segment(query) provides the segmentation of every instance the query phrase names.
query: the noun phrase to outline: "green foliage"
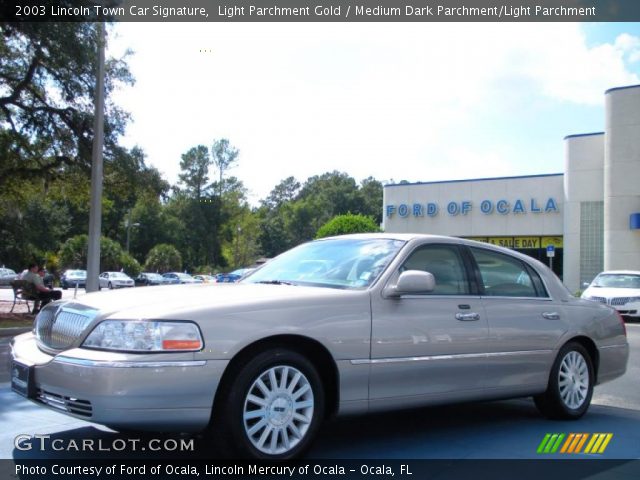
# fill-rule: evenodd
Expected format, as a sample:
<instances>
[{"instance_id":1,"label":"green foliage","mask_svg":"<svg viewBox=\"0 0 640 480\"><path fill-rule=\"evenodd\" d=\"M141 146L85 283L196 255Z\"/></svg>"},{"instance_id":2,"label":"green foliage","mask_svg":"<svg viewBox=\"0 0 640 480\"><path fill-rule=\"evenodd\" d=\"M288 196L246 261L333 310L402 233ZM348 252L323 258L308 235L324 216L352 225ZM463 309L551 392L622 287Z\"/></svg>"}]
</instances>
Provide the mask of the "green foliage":
<instances>
[{"instance_id":1,"label":"green foliage","mask_svg":"<svg viewBox=\"0 0 640 480\"><path fill-rule=\"evenodd\" d=\"M58 248L58 238L66 235L69 230L71 221L68 210L62 205L54 201L48 201L41 182L23 182L19 184L5 184L0 197L0 262L17 270L25 268L27 263L31 261L43 262L45 253Z\"/></svg>"},{"instance_id":2,"label":"green foliage","mask_svg":"<svg viewBox=\"0 0 640 480\"><path fill-rule=\"evenodd\" d=\"M344 173L334 171L318 176L310 177L302 186L291 176L277 185L263 202L257 213L261 220L260 242L263 255L272 257L300 243L313 239L319 228L335 216L351 213L373 218L376 226L382 221L382 184L371 177L364 179L359 187L353 178Z\"/></svg>"},{"instance_id":3,"label":"green foliage","mask_svg":"<svg viewBox=\"0 0 640 480\"><path fill-rule=\"evenodd\" d=\"M126 252L122 252L120 259L121 264L123 269L126 274L133 278L137 276L141 271L141 267L137 260L133 256Z\"/></svg>"},{"instance_id":4,"label":"green foliage","mask_svg":"<svg viewBox=\"0 0 640 480\"><path fill-rule=\"evenodd\" d=\"M322 238L339 235L354 233L362 233L379 232L380 229L373 218L364 216L359 214L347 214L336 216L320 228L316 234L316 238Z\"/></svg>"},{"instance_id":5,"label":"green foliage","mask_svg":"<svg viewBox=\"0 0 640 480\"><path fill-rule=\"evenodd\" d=\"M223 182L225 174L237 161L239 150L231 145L228 139L223 138L219 140L214 141L212 148L212 161L219 173L218 180L218 196L222 197L223 189Z\"/></svg>"},{"instance_id":6,"label":"green foliage","mask_svg":"<svg viewBox=\"0 0 640 480\"><path fill-rule=\"evenodd\" d=\"M180 271L182 268L182 258L180 253L173 245L167 244L159 244L152 248L147 256L144 267L145 271L158 272Z\"/></svg>"},{"instance_id":7,"label":"green foliage","mask_svg":"<svg viewBox=\"0 0 640 480\"><path fill-rule=\"evenodd\" d=\"M192 148L183 155L180 164L182 172L179 176L180 182L186 186L186 190L188 194L198 200L200 200L205 189L205 187L209 179L208 172L211 161L207 147L203 145Z\"/></svg>"},{"instance_id":8,"label":"green foliage","mask_svg":"<svg viewBox=\"0 0 640 480\"><path fill-rule=\"evenodd\" d=\"M87 269L88 247L88 235L82 234L68 239L62 246L58 254L60 261L60 265L64 268ZM100 271L119 271L126 265L134 271L136 267L131 260L130 256L124 252L120 244L108 238L103 236L100 242Z\"/></svg>"},{"instance_id":9,"label":"green foliage","mask_svg":"<svg viewBox=\"0 0 640 480\"><path fill-rule=\"evenodd\" d=\"M93 135L93 102L95 83L95 68L97 61L98 23L80 22L4 22L1 27L0 42L0 159L0 185L10 179L31 179L54 173L65 166L90 164ZM117 141L123 130L128 116L111 102L109 93L123 83L134 83L124 60L108 59L105 68L106 73L105 158L110 159L118 149Z\"/></svg>"},{"instance_id":10,"label":"green foliage","mask_svg":"<svg viewBox=\"0 0 640 480\"><path fill-rule=\"evenodd\" d=\"M57 276L60 274L60 258L56 253L52 252L47 252L44 257L44 265L47 270L51 273Z\"/></svg>"}]
</instances>

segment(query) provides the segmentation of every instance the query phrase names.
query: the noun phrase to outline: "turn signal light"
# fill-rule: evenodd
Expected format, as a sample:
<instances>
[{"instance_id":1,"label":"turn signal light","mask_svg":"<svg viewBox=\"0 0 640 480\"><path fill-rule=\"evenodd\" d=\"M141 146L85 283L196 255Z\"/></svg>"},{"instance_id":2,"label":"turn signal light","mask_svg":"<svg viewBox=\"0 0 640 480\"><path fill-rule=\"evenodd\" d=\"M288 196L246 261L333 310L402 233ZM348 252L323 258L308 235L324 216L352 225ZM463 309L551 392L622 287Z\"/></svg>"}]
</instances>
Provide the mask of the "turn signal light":
<instances>
[{"instance_id":1,"label":"turn signal light","mask_svg":"<svg viewBox=\"0 0 640 480\"><path fill-rule=\"evenodd\" d=\"M199 350L203 347L199 340L164 340L162 344L164 350Z\"/></svg>"}]
</instances>

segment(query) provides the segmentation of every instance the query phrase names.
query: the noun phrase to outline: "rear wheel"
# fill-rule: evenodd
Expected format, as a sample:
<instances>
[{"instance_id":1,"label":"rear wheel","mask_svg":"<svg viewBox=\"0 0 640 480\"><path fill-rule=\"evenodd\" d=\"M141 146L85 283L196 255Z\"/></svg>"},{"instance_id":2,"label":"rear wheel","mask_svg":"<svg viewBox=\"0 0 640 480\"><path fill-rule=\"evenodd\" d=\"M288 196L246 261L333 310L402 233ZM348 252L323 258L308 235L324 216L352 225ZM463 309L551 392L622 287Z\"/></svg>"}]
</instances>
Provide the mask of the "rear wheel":
<instances>
[{"instance_id":1,"label":"rear wheel","mask_svg":"<svg viewBox=\"0 0 640 480\"><path fill-rule=\"evenodd\" d=\"M304 356L296 352L280 348L266 351L256 356L243 366L227 393L222 410L213 414L220 413L220 418L238 448L241 455L253 458L278 460L296 458L309 447L323 418L324 406L324 393L319 374L313 364Z\"/></svg>"},{"instance_id":2,"label":"rear wheel","mask_svg":"<svg viewBox=\"0 0 640 480\"><path fill-rule=\"evenodd\" d=\"M550 418L561 419L577 419L584 415L588 409L592 398L594 381L594 373L592 360L585 347L578 343L572 342L564 346L560 351L552 368L546 393L534 397L535 404L542 413Z\"/></svg>"}]
</instances>

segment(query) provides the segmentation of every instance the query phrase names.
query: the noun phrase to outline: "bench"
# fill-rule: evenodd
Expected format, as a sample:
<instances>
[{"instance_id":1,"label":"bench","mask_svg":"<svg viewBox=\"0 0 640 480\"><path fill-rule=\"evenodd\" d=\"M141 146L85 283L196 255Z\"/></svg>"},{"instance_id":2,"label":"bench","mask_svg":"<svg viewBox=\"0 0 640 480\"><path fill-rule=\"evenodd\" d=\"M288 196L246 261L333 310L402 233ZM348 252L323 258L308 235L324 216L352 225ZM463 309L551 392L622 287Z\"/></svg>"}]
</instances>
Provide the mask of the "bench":
<instances>
[{"instance_id":1,"label":"bench","mask_svg":"<svg viewBox=\"0 0 640 480\"><path fill-rule=\"evenodd\" d=\"M39 298L35 291L35 287L32 283L22 280L15 280L10 283L14 294L13 304L10 311L13 312L15 305L21 303L25 303L27 306L28 313L31 313L32 309L29 304L29 302L33 302L33 308L36 308L39 301Z\"/></svg>"}]
</instances>

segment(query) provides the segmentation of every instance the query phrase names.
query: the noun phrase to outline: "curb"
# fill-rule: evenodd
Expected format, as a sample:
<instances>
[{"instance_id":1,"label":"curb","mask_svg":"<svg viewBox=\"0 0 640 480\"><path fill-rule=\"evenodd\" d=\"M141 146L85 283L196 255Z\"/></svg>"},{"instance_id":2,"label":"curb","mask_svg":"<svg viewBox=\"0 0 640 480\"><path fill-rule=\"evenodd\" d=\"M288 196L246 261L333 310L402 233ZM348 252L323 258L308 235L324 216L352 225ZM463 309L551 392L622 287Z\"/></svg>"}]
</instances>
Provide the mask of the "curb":
<instances>
[{"instance_id":1,"label":"curb","mask_svg":"<svg viewBox=\"0 0 640 480\"><path fill-rule=\"evenodd\" d=\"M5 337L12 337L24 333L28 332L32 330L32 328L22 327L14 327L10 328L0 328L0 338Z\"/></svg>"}]
</instances>

